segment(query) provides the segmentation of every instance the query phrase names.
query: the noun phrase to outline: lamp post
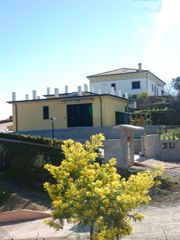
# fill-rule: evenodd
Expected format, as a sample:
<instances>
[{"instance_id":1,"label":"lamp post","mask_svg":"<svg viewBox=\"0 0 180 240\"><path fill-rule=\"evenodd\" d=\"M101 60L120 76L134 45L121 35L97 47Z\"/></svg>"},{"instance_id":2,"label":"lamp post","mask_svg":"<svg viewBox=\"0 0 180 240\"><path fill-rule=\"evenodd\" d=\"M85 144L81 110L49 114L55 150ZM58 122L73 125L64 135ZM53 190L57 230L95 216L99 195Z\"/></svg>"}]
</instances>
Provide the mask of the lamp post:
<instances>
[{"instance_id":1,"label":"lamp post","mask_svg":"<svg viewBox=\"0 0 180 240\"><path fill-rule=\"evenodd\" d=\"M52 134L53 146L54 144L54 121L57 119L53 117L51 117L50 120L51 120L52 128Z\"/></svg>"}]
</instances>

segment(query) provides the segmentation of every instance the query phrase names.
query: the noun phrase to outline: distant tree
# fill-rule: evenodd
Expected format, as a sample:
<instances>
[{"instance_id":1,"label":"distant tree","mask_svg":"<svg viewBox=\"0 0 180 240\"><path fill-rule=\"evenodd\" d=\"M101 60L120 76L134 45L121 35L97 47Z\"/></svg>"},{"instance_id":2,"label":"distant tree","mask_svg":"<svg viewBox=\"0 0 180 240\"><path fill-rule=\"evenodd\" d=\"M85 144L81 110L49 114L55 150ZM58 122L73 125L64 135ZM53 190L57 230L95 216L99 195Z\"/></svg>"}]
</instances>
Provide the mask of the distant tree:
<instances>
[{"instance_id":1,"label":"distant tree","mask_svg":"<svg viewBox=\"0 0 180 240\"><path fill-rule=\"evenodd\" d=\"M177 91L178 90L174 89L172 82L168 82L168 84L167 82L164 88L165 92L166 95L170 95L175 96L177 95Z\"/></svg>"},{"instance_id":2,"label":"distant tree","mask_svg":"<svg viewBox=\"0 0 180 240\"><path fill-rule=\"evenodd\" d=\"M143 100L146 100L149 96L147 91L145 91L138 95L139 98Z\"/></svg>"},{"instance_id":3,"label":"distant tree","mask_svg":"<svg viewBox=\"0 0 180 240\"><path fill-rule=\"evenodd\" d=\"M180 95L180 77L176 77L178 78L173 78L171 83L172 83L173 88L177 90L178 90L178 94Z\"/></svg>"}]
</instances>

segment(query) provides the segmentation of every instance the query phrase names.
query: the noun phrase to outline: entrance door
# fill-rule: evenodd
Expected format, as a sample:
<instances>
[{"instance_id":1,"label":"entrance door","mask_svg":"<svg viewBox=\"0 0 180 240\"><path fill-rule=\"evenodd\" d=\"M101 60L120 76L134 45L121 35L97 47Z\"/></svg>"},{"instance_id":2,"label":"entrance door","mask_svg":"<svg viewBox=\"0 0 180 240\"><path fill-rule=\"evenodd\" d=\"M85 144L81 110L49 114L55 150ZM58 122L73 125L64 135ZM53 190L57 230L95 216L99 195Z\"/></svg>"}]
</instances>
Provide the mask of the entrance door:
<instances>
[{"instance_id":1,"label":"entrance door","mask_svg":"<svg viewBox=\"0 0 180 240\"><path fill-rule=\"evenodd\" d=\"M67 105L67 123L68 127L78 127L89 126L93 126L92 109L92 103L88 104L77 104Z\"/></svg>"},{"instance_id":2,"label":"entrance door","mask_svg":"<svg viewBox=\"0 0 180 240\"><path fill-rule=\"evenodd\" d=\"M116 125L123 124L130 124L130 120L129 115L128 113L117 112L116 110Z\"/></svg>"}]
</instances>

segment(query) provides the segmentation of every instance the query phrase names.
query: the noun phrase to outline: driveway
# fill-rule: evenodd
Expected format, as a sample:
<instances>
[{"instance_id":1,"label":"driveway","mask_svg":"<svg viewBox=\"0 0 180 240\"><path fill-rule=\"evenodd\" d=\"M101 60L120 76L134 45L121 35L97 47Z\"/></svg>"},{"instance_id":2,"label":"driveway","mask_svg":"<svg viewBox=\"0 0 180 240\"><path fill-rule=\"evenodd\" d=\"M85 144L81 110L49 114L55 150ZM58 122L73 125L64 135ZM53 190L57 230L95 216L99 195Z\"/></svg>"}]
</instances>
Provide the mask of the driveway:
<instances>
[{"instance_id":1,"label":"driveway","mask_svg":"<svg viewBox=\"0 0 180 240\"><path fill-rule=\"evenodd\" d=\"M8 122L6 123L1 123L0 126L0 132L5 132L5 130L6 130L8 126L12 126L14 124L12 122Z\"/></svg>"},{"instance_id":2,"label":"driveway","mask_svg":"<svg viewBox=\"0 0 180 240\"><path fill-rule=\"evenodd\" d=\"M142 207L136 210L141 213L145 215L145 219L141 222L133 222L132 224L134 231L132 235L123 238L123 240L180 240L180 206L178 205L173 207L166 207L162 206L156 207ZM0 224L0 239L5 240L36 239L52 240L59 239L88 239L89 231L88 227L74 229L72 224L65 223L63 230L56 231L48 226L44 225L43 218L38 220L26 221L16 222L12 223Z\"/></svg>"}]
</instances>

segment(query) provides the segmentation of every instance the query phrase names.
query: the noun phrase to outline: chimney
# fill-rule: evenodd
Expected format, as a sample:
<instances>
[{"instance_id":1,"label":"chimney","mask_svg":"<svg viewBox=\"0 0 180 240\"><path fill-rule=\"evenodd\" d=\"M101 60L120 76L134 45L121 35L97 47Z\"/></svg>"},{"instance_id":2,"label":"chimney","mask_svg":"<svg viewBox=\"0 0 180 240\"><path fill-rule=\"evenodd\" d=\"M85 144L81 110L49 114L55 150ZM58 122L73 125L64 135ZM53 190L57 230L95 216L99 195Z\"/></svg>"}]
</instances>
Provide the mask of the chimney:
<instances>
[{"instance_id":1,"label":"chimney","mask_svg":"<svg viewBox=\"0 0 180 240\"><path fill-rule=\"evenodd\" d=\"M33 96L33 100L37 99L37 91L35 90L32 91Z\"/></svg>"},{"instance_id":2,"label":"chimney","mask_svg":"<svg viewBox=\"0 0 180 240\"><path fill-rule=\"evenodd\" d=\"M25 94L25 100L29 100L29 94Z\"/></svg>"},{"instance_id":3,"label":"chimney","mask_svg":"<svg viewBox=\"0 0 180 240\"><path fill-rule=\"evenodd\" d=\"M114 87L111 87L111 94L114 95Z\"/></svg>"},{"instance_id":4,"label":"chimney","mask_svg":"<svg viewBox=\"0 0 180 240\"><path fill-rule=\"evenodd\" d=\"M58 98L59 93L59 89L58 88L54 88L55 99L56 98Z\"/></svg>"},{"instance_id":5,"label":"chimney","mask_svg":"<svg viewBox=\"0 0 180 240\"><path fill-rule=\"evenodd\" d=\"M78 86L78 96L82 96L82 91L81 86Z\"/></svg>"},{"instance_id":6,"label":"chimney","mask_svg":"<svg viewBox=\"0 0 180 240\"><path fill-rule=\"evenodd\" d=\"M66 84L65 89L65 94L69 93L68 92L68 86Z\"/></svg>"},{"instance_id":7,"label":"chimney","mask_svg":"<svg viewBox=\"0 0 180 240\"><path fill-rule=\"evenodd\" d=\"M125 98L128 99L128 92L125 92Z\"/></svg>"},{"instance_id":8,"label":"chimney","mask_svg":"<svg viewBox=\"0 0 180 240\"><path fill-rule=\"evenodd\" d=\"M84 84L84 92L87 92L88 90L88 88L87 84Z\"/></svg>"},{"instance_id":9,"label":"chimney","mask_svg":"<svg viewBox=\"0 0 180 240\"><path fill-rule=\"evenodd\" d=\"M47 95L50 95L50 87L47 87Z\"/></svg>"},{"instance_id":10,"label":"chimney","mask_svg":"<svg viewBox=\"0 0 180 240\"><path fill-rule=\"evenodd\" d=\"M94 92L94 87L91 87L91 92Z\"/></svg>"},{"instance_id":11,"label":"chimney","mask_svg":"<svg viewBox=\"0 0 180 240\"><path fill-rule=\"evenodd\" d=\"M120 90L118 90L118 96L121 97L122 97L122 91Z\"/></svg>"},{"instance_id":12,"label":"chimney","mask_svg":"<svg viewBox=\"0 0 180 240\"><path fill-rule=\"evenodd\" d=\"M16 92L12 92L12 101L16 101Z\"/></svg>"},{"instance_id":13,"label":"chimney","mask_svg":"<svg viewBox=\"0 0 180 240\"><path fill-rule=\"evenodd\" d=\"M138 63L138 70L142 70L142 63Z\"/></svg>"}]
</instances>

